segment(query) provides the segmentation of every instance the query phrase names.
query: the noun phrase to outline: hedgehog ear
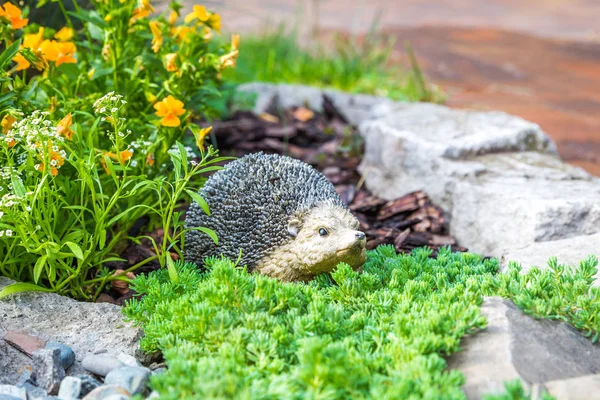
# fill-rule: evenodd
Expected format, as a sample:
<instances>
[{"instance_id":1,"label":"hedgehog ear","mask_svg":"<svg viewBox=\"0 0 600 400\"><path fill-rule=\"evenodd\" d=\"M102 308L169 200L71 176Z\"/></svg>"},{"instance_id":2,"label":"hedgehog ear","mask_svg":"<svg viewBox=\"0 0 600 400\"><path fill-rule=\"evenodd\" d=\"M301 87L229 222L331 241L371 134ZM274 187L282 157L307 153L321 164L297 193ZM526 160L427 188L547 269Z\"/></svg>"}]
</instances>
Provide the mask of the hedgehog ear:
<instances>
[{"instance_id":1,"label":"hedgehog ear","mask_svg":"<svg viewBox=\"0 0 600 400\"><path fill-rule=\"evenodd\" d=\"M301 226L301 224L300 220L293 218L295 219L291 219L288 223L287 229L289 234L293 237L297 237L299 231Z\"/></svg>"}]
</instances>

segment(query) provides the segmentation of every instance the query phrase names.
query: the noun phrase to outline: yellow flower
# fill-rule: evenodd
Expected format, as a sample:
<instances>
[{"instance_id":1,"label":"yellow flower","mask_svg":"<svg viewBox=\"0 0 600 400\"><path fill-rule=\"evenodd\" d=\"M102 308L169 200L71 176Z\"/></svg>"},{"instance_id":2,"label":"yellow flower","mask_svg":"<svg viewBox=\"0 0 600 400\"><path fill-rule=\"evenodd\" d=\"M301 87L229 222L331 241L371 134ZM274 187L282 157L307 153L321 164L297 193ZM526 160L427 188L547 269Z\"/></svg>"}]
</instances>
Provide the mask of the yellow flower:
<instances>
[{"instance_id":1,"label":"yellow flower","mask_svg":"<svg viewBox=\"0 0 600 400\"><path fill-rule=\"evenodd\" d=\"M52 151L52 143L50 142L48 147L50 148L50 164L51 166L50 171L53 176L56 176L58 173L58 169L64 165L64 159L59 152ZM43 172L45 164L42 162L36 166L36 169Z\"/></svg>"},{"instance_id":2,"label":"yellow flower","mask_svg":"<svg viewBox=\"0 0 600 400\"><path fill-rule=\"evenodd\" d=\"M74 35L74 30L71 28L67 27L63 27L62 29L57 32L54 36L56 39L62 42L69 42L67 41L73 40L72 39Z\"/></svg>"},{"instance_id":3,"label":"yellow flower","mask_svg":"<svg viewBox=\"0 0 600 400\"><path fill-rule=\"evenodd\" d=\"M71 140L72 136L75 133L69 128L72 124L72 116L70 112L69 114L62 119L57 125L57 133L62 136L63 136L69 140Z\"/></svg>"},{"instance_id":4,"label":"yellow flower","mask_svg":"<svg viewBox=\"0 0 600 400\"><path fill-rule=\"evenodd\" d=\"M213 13L210 17L208 23L210 27L219 33L220 33L221 29L221 18L219 14L215 13Z\"/></svg>"},{"instance_id":5,"label":"yellow flower","mask_svg":"<svg viewBox=\"0 0 600 400\"><path fill-rule=\"evenodd\" d=\"M162 117L161 121L161 125L167 127L175 127L179 126L181 122L178 117L185 114L184 103L179 100L175 99L172 95L170 95L161 101L153 105L156 110L156 114L158 117Z\"/></svg>"},{"instance_id":6,"label":"yellow flower","mask_svg":"<svg viewBox=\"0 0 600 400\"><path fill-rule=\"evenodd\" d=\"M177 26L179 27L174 27L171 29L171 33L172 37L178 40L188 40L192 37L191 33L195 30L191 28L186 26Z\"/></svg>"},{"instance_id":7,"label":"yellow flower","mask_svg":"<svg viewBox=\"0 0 600 400\"><path fill-rule=\"evenodd\" d=\"M195 141L197 148L201 150L202 152L204 149L204 140L207 135L212 131L212 125L211 127L203 128L196 132L194 132Z\"/></svg>"},{"instance_id":8,"label":"yellow flower","mask_svg":"<svg viewBox=\"0 0 600 400\"><path fill-rule=\"evenodd\" d=\"M95 72L95 68L92 68L87 74L88 78L91 80L92 80Z\"/></svg>"},{"instance_id":9,"label":"yellow flower","mask_svg":"<svg viewBox=\"0 0 600 400\"><path fill-rule=\"evenodd\" d=\"M6 114L3 118L1 122L2 132L5 134L11 129L12 125L16 122L16 118L8 114Z\"/></svg>"},{"instance_id":10,"label":"yellow flower","mask_svg":"<svg viewBox=\"0 0 600 400\"><path fill-rule=\"evenodd\" d=\"M5 3L2 9L0 5L0 17L4 17L10 21L13 29L20 29L27 25L28 19L21 18L22 10L10 3Z\"/></svg>"},{"instance_id":11,"label":"yellow flower","mask_svg":"<svg viewBox=\"0 0 600 400\"><path fill-rule=\"evenodd\" d=\"M231 43L232 47L234 50L238 50L239 49L240 35L238 34L233 34L232 37Z\"/></svg>"},{"instance_id":12,"label":"yellow flower","mask_svg":"<svg viewBox=\"0 0 600 400\"><path fill-rule=\"evenodd\" d=\"M146 158L146 165L153 166L155 162L154 157L152 153L148 153L147 157Z\"/></svg>"},{"instance_id":13,"label":"yellow flower","mask_svg":"<svg viewBox=\"0 0 600 400\"><path fill-rule=\"evenodd\" d=\"M40 27L37 33L33 34L28 34L24 35L23 39L23 43L21 49L25 48L29 48L41 61L41 63L37 63L36 68L40 69L44 66L45 62L42 55L40 50L40 46L43 40L44 28ZM16 71L18 71L26 69L30 67L30 62L19 52L12 60L17 63Z\"/></svg>"},{"instance_id":14,"label":"yellow flower","mask_svg":"<svg viewBox=\"0 0 600 400\"><path fill-rule=\"evenodd\" d=\"M174 72L178 70L177 63L176 64L177 54L175 53L170 53L165 56L166 63L166 67L167 71L172 72Z\"/></svg>"},{"instance_id":15,"label":"yellow flower","mask_svg":"<svg viewBox=\"0 0 600 400\"><path fill-rule=\"evenodd\" d=\"M155 53L157 53L162 45L163 41L162 33L160 29L159 23L156 21L151 21L149 24L153 37L152 44L152 48Z\"/></svg>"},{"instance_id":16,"label":"yellow flower","mask_svg":"<svg viewBox=\"0 0 600 400\"><path fill-rule=\"evenodd\" d=\"M133 14L130 21L134 21L133 20L147 17L150 13L154 13L155 11L151 4L150 5L150 0L141 0L141 4L135 9L134 8Z\"/></svg>"},{"instance_id":17,"label":"yellow flower","mask_svg":"<svg viewBox=\"0 0 600 400\"><path fill-rule=\"evenodd\" d=\"M169 17L168 21L171 26L175 25L176 22L179 16L179 15L176 11L172 10L169 16Z\"/></svg>"},{"instance_id":18,"label":"yellow flower","mask_svg":"<svg viewBox=\"0 0 600 400\"><path fill-rule=\"evenodd\" d=\"M121 165L125 163L132 158L133 154L134 153L130 150L124 150L119 153L119 157L115 153L109 152L102 152L103 156L101 158L101 163L107 174L108 175L110 175L110 172L107 166L107 164L104 158L104 154L105 155L116 161L120 161Z\"/></svg>"},{"instance_id":19,"label":"yellow flower","mask_svg":"<svg viewBox=\"0 0 600 400\"><path fill-rule=\"evenodd\" d=\"M41 43L40 47L46 60L50 61L54 61L57 67L64 63L76 63L76 59L73 56L76 51L76 47L74 43L70 42L58 42L54 40L45 40Z\"/></svg>"},{"instance_id":20,"label":"yellow flower","mask_svg":"<svg viewBox=\"0 0 600 400\"><path fill-rule=\"evenodd\" d=\"M203 22L209 20L209 15L207 11L205 6L198 5L194 5L193 7L193 11L184 18L185 23L188 23L196 19Z\"/></svg>"}]
</instances>

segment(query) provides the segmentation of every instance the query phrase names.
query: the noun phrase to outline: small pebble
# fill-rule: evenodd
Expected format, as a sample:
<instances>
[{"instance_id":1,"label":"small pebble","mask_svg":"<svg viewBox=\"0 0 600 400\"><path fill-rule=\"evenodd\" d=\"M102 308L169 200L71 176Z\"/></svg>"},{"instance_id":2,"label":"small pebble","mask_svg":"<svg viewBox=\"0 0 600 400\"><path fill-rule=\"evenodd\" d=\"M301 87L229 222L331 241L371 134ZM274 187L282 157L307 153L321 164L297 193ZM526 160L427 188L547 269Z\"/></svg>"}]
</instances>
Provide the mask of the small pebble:
<instances>
[{"instance_id":1,"label":"small pebble","mask_svg":"<svg viewBox=\"0 0 600 400\"><path fill-rule=\"evenodd\" d=\"M15 386L11 385L0 385L0 396L12 397L17 399L26 400L27 400L27 393L25 389L25 388Z\"/></svg>"},{"instance_id":2,"label":"small pebble","mask_svg":"<svg viewBox=\"0 0 600 400\"><path fill-rule=\"evenodd\" d=\"M160 397L159 393L156 391L152 391L146 399L146 400L150 400L159 399Z\"/></svg>"},{"instance_id":3,"label":"small pebble","mask_svg":"<svg viewBox=\"0 0 600 400\"><path fill-rule=\"evenodd\" d=\"M71 347L58 342L48 341L45 346L46 349L52 349L56 348L60 350L60 358L63 366L65 370L72 366L75 361L75 353Z\"/></svg>"},{"instance_id":4,"label":"small pebble","mask_svg":"<svg viewBox=\"0 0 600 400\"><path fill-rule=\"evenodd\" d=\"M48 396L47 392L43 389L36 386L29 382L25 382L22 386L26 391L28 400L45 400Z\"/></svg>"},{"instance_id":5,"label":"small pebble","mask_svg":"<svg viewBox=\"0 0 600 400\"><path fill-rule=\"evenodd\" d=\"M93 355L89 355L84 358L82 362L82 367L87 371L100 376L105 376L111 371L118 368L124 366L124 363L116 358L108 355L102 354L95 354Z\"/></svg>"},{"instance_id":6,"label":"small pebble","mask_svg":"<svg viewBox=\"0 0 600 400\"><path fill-rule=\"evenodd\" d=\"M33 354L33 361L32 380L37 386L45 390L50 394L56 394L58 391L60 383L65 376L65 371L60 359L60 350L55 348L56 349L41 349Z\"/></svg>"},{"instance_id":7,"label":"small pebble","mask_svg":"<svg viewBox=\"0 0 600 400\"><path fill-rule=\"evenodd\" d=\"M73 400L78 399L81 395L82 382L81 379L71 376L66 376L60 384L60 388L58 393L58 397L65 400Z\"/></svg>"},{"instance_id":8,"label":"small pebble","mask_svg":"<svg viewBox=\"0 0 600 400\"><path fill-rule=\"evenodd\" d=\"M140 366L140 364L135 357L128 355L124 353L120 353L117 358L126 365L135 367Z\"/></svg>"},{"instance_id":9,"label":"small pebble","mask_svg":"<svg viewBox=\"0 0 600 400\"><path fill-rule=\"evenodd\" d=\"M102 383L93 377L89 375L85 375L81 374L83 375L76 375L75 377L81 380L82 383L80 395L82 397L86 395L92 391L93 390L102 385Z\"/></svg>"},{"instance_id":10,"label":"small pebble","mask_svg":"<svg viewBox=\"0 0 600 400\"><path fill-rule=\"evenodd\" d=\"M120 386L126 389L129 393L134 394L142 393L145 389L151 374L150 369L143 367L137 367L125 366L112 371L105 377L105 384L110 384Z\"/></svg>"},{"instance_id":11,"label":"small pebble","mask_svg":"<svg viewBox=\"0 0 600 400\"><path fill-rule=\"evenodd\" d=\"M103 354L108 353L108 350L103 348L99 349L98 349L93 352L93 354Z\"/></svg>"},{"instance_id":12,"label":"small pebble","mask_svg":"<svg viewBox=\"0 0 600 400\"><path fill-rule=\"evenodd\" d=\"M95 389L84 397L83 396L83 400L107 400L111 396L120 395L125 397L122 398L126 399L130 397L130 393L125 389L116 385L105 385L99 387Z\"/></svg>"}]
</instances>

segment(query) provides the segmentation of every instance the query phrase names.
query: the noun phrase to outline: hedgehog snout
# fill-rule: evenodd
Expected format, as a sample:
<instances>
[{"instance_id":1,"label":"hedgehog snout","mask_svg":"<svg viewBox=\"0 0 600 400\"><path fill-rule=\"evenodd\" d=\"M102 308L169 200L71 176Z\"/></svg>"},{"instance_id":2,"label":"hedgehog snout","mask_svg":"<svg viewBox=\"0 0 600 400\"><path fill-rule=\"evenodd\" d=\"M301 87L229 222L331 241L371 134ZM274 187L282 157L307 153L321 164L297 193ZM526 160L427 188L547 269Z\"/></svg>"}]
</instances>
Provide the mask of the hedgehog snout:
<instances>
[{"instance_id":1,"label":"hedgehog snout","mask_svg":"<svg viewBox=\"0 0 600 400\"><path fill-rule=\"evenodd\" d=\"M366 236L364 232L360 231L356 231L355 235L356 239L360 240L361 241L366 239Z\"/></svg>"}]
</instances>

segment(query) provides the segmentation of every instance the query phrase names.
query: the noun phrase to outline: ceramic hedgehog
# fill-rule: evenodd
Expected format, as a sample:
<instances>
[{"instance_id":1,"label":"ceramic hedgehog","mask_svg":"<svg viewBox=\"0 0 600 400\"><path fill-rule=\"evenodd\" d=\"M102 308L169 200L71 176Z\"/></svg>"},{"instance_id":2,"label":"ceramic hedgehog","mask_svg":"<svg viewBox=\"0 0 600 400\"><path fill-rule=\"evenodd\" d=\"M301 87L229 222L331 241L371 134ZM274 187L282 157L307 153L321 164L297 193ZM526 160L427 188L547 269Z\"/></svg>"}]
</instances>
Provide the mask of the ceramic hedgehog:
<instances>
[{"instance_id":1,"label":"ceramic hedgehog","mask_svg":"<svg viewBox=\"0 0 600 400\"><path fill-rule=\"evenodd\" d=\"M186 232L184 253L186 261L201 264L205 257L223 255L235 260L242 254L240 265L247 265L248 269L285 281L308 281L318 274L331 271L338 263L344 262L355 268L360 267L366 260L365 234L359 230L359 221L349 211L331 183L326 177L304 162L284 156L255 153L233 161L210 177L200 192L209 205L211 216L207 216L195 201L187 213L186 228L205 227L212 229L217 233L220 242L216 245L205 233L195 230Z\"/></svg>"}]
</instances>

